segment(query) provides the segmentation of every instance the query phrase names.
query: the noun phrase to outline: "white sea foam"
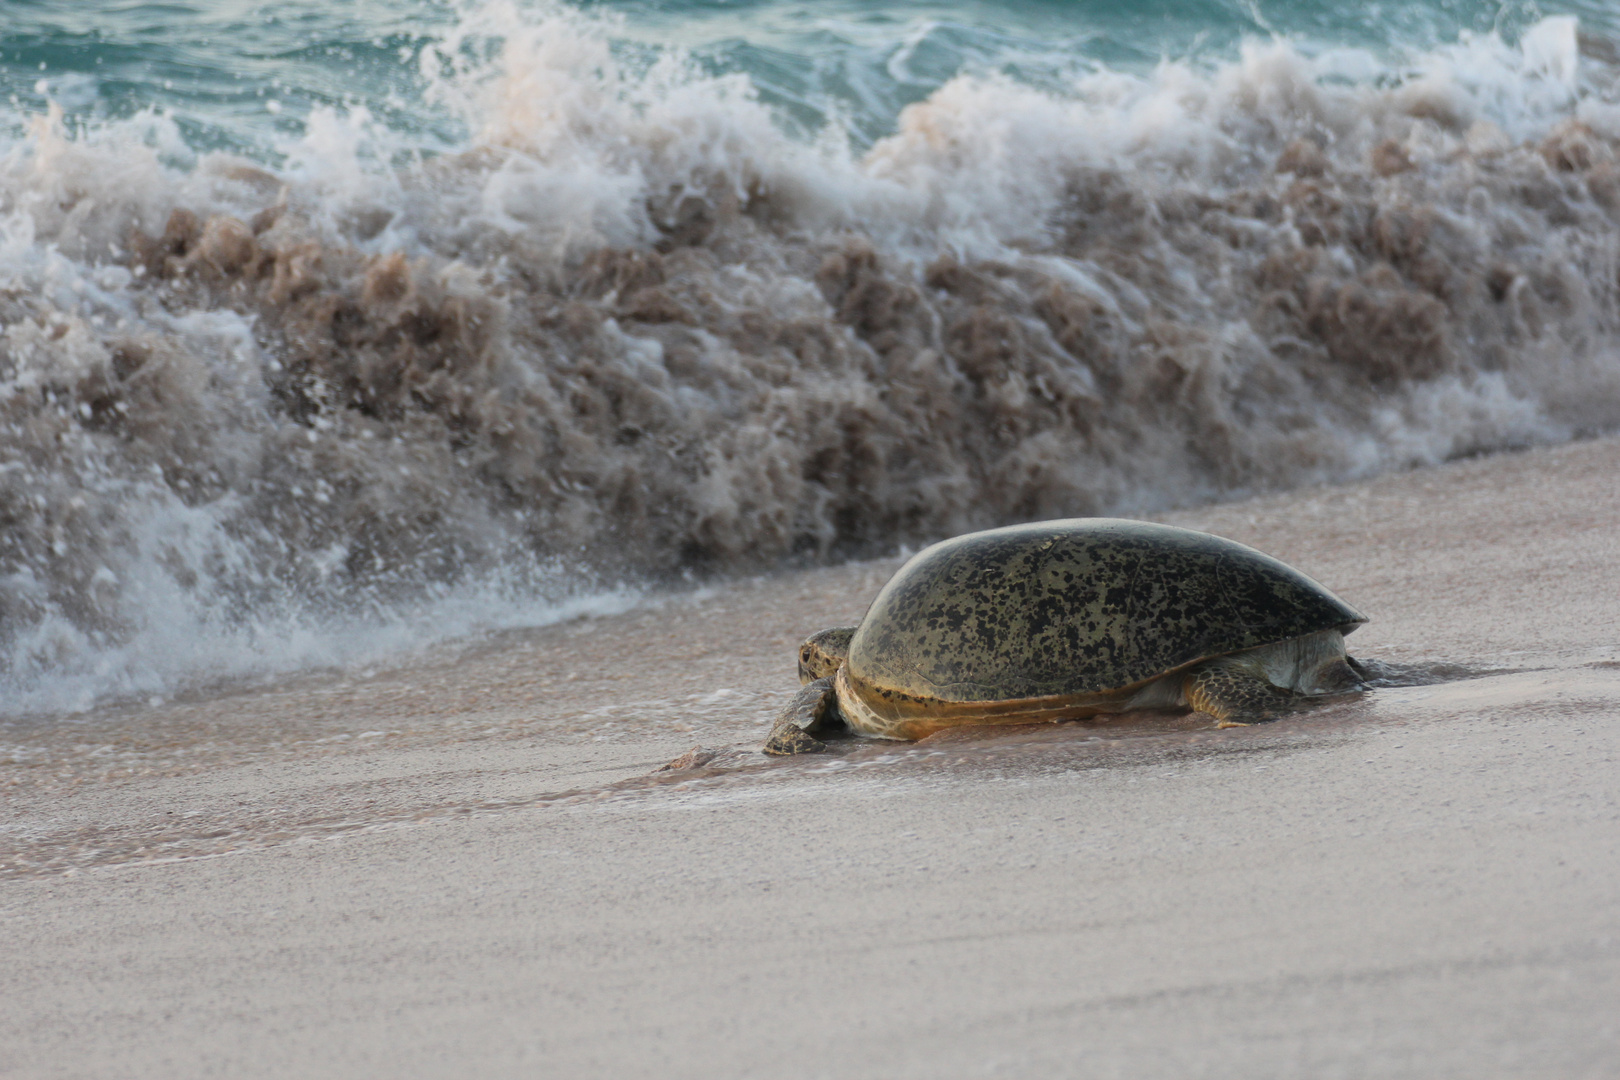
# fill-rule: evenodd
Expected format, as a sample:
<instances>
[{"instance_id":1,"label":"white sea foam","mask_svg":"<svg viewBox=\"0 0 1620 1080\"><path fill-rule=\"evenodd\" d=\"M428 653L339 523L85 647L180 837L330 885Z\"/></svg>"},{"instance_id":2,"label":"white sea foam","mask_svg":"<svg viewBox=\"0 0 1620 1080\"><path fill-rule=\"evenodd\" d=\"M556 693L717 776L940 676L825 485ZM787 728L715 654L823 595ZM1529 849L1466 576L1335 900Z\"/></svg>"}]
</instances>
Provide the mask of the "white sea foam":
<instances>
[{"instance_id":1,"label":"white sea foam","mask_svg":"<svg viewBox=\"0 0 1620 1080\"><path fill-rule=\"evenodd\" d=\"M896 132L858 155L834 128L809 141L790 136L741 75L707 76L674 51L653 58L616 48L617 23L571 10L485 4L419 55L432 106L459 114L471 135L446 153L385 127L364 110L317 110L274 167L189 147L173 119L153 113L68 134L53 113L0 156L0 659L8 711L83 708L110 695L160 694L196 681L339 661L625 599L596 585L874 550L1019 518L1133 510L1338 479L1611 429L1620 424L1620 180L1613 72L1581 56L1574 20L1547 18L1512 45L1485 34L1390 65L1367 54L1255 42L1226 66L1165 63L1144 76L1090 68L1062 94L992 75L960 76L900 115Z\"/></svg>"}]
</instances>

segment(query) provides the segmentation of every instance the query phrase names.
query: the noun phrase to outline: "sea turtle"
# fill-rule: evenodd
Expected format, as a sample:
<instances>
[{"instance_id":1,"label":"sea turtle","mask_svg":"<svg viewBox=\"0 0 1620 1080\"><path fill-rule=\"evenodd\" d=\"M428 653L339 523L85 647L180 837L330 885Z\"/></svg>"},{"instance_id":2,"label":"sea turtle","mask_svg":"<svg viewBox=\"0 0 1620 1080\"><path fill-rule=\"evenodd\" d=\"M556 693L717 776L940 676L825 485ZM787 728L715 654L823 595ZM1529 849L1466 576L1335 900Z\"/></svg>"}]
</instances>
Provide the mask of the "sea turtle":
<instances>
[{"instance_id":1,"label":"sea turtle","mask_svg":"<svg viewBox=\"0 0 1620 1080\"><path fill-rule=\"evenodd\" d=\"M1344 637L1367 619L1305 574L1250 547L1202 532L1134 520L1092 518L1040 522L968 534L930 546L905 563L878 594L859 626L824 630L805 641L798 656L802 688L778 719L763 751L780 756L825 749L818 737L845 725L859 733L893 739L918 739L953 725L1045 722L1134 709L1193 707L1225 727L1265 721L1305 697L1354 689L1361 685L1359 665L1345 654Z\"/></svg>"}]
</instances>

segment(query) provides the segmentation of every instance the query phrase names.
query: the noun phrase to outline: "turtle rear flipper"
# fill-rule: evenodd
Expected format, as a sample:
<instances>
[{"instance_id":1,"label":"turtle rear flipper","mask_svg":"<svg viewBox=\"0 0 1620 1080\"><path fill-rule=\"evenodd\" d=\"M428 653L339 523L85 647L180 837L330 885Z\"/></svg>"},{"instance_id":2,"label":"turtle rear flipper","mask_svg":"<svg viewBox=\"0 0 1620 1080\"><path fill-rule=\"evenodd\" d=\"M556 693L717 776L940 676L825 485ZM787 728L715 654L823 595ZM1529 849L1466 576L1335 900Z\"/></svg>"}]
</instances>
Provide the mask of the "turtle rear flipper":
<instances>
[{"instance_id":1,"label":"turtle rear flipper","mask_svg":"<svg viewBox=\"0 0 1620 1080\"><path fill-rule=\"evenodd\" d=\"M843 727L831 676L813 680L802 687L778 717L763 748L764 753L774 756L821 752L828 748L815 736L828 734Z\"/></svg>"},{"instance_id":2,"label":"turtle rear flipper","mask_svg":"<svg viewBox=\"0 0 1620 1080\"><path fill-rule=\"evenodd\" d=\"M1193 669L1184 679L1183 690L1189 704L1197 711L1208 713L1216 719L1218 728L1245 726L1269 721L1301 699L1302 695L1278 687L1261 677L1237 665L1216 661Z\"/></svg>"},{"instance_id":3,"label":"turtle rear flipper","mask_svg":"<svg viewBox=\"0 0 1620 1080\"><path fill-rule=\"evenodd\" d=\"M1302 673L1292 687L1308 696L1339 695L1360 691L1366 689L1368 678L1365 668L1351 657L1347 655L1327 660Z\"/></svg>"}]
</instances>

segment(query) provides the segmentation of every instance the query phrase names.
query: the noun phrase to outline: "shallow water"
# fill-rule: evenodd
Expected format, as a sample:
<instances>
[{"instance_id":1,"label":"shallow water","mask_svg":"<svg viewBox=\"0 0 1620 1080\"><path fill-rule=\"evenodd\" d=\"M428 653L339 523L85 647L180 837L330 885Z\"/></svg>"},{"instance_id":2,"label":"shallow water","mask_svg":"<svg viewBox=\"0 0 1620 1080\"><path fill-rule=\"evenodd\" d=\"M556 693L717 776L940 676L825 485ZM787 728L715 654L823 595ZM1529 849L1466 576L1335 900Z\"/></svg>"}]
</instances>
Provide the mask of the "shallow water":
<instances>
[{"instance_id":1,"label":"shallow water","mask_svg":"<svg viewBox=\"0 0 1620 1080\"><path fill-rule=\"evenodd\" d=\"M1605 721L1620 710L1620 675L1608 668L1485 675L1469 680L1379 688L1326 703L1266 725L1219 731L1194 714L1138 713L1107 720L952 730L914 744L855 739L834 741L828 753L785 760L764 757L754 744L764 735L757 719L782 702L742 693L719 711L698 695L658 703L680 716L672 730L640 702L617 698L611 711L637 714L639 742L658 747L688 731L731 744L690 750L659 767L619 752L607 764L576 766L565 786L547 787L535 767L592 718L524 727L516 724L441 730L426 739L405 720L397 728L298 739L296 730L274 748L235 751L238 760L262 770L322 757L321 743L352 757L370 739L378 754L407 757L438 741L470 750L480 758L475 772L438 771L426 785L416 776L422 765L360 777L297 797L205 798L201 810L146 807L97 820L70 813L0 830L0 879L49 876L98 868L245 854L289 843L317 842L359 832L451 822L464 817L621 803L630 812L640 805L731 805L744 809L755 800L793 798L795 792L833 798L850 785L878 785L896 799L917 785L1001 783L1034 776L1071 776L1079 784L1087 773L1149 771L1153 780L1174 777L1178 768L1251 754L1260 769L1286 768L1289 754L1322 752L1372 739L1389 752L1402 750L1401 732L1459 720L1510 731L1536 719ZM85 764L107 768L106 778L152 775L153 747L129 747L127 729L99 748L81 744L52 761L50 748L0 747L13 783L20 766L86 774ZM224 767L217 746L190 740L158 750L171 777ZM208 787L175 780L166 785L173 807L191 806ZM493 776L521 789L475 795ZM521 739L539 744L515 755L511 743Z\"/></svg>"},{"instance_id":2,"label":"shallow water","mask_svg":"<svg viewBox=\"0 0 1620 1080\"><path fill-rule=\"evenodd\" d=\"M1614 480L1620 442L1612 439L1463 462L1374 481L1185 512L1169 516L1278 553L1372 615L1348 643L1375 675L1370 691L1323 702L1272 724L1217 731L1195 715L1147 711L1085 722L946 732L913 745L850 738L826 754L780 761L759 753L774 716L796 690L796 644L813 629L853 622L897 565L891 559L736 581L615 613L585 615L547 627L512 629L363 670L283 676L255 687L196 692L157 706L110 707L71 717L15 717L0 722L0 877L50 876L77 869L252 852L380 829L445 826L468 816L540 814L583 807L625 814L808 801L902 797L918 785L947 784L964 793L1032 777L1152 777L1189 763L1242 760L1286 772L1289 755L1357 754L1360 746L1399 758L1403 730L1438 753L1460 743L1435 783L1499 742L1536 749L1531 732L1558 730L1561 742L1603 736L1620 710L1620 664L1612 590L1594 589L1620 560ZM1601 776L1606 758L1570 754L1547 768Z\"/></svg>"}]
</instances>

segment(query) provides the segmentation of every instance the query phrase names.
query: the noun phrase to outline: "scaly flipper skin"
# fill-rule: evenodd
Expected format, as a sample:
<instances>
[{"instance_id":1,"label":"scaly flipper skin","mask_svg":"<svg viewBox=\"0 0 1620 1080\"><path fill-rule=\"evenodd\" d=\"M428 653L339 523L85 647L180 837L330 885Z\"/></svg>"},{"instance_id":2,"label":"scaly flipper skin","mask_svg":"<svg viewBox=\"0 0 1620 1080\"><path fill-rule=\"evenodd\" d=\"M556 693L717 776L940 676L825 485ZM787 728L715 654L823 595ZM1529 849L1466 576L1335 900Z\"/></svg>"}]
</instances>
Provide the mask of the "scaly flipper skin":
<instances>
[{"instance_id":1,"label":"scaly flipper skin","mask_svg":"<svg viewBox=\"0 0 1620 1080\"><path fill-rule=\"evenodd\" d=\"M838 713L836 695L831 676L813 680L802 687L778 718L763 749L767 755L782 756L826 751L826 744L814 737L836 728L841 721Z\"/></svg>"},{"instance_id":2,"label":"scaly flipper skin","mask_svg":"<svg viewBox=\"0 0 1620 1080\"><path fill-rule=\"evenodd\" d=\"M1189 704L1196 710L1207 713L1216 718L1218 728L1245 726L1275 719L1278 713L1296 702L1302 697L1289 690L1279 688L1257 675L1236 666L1217 661L1196 668L1185 677L1183 691Z\"/></svg>"}]
</instances>

